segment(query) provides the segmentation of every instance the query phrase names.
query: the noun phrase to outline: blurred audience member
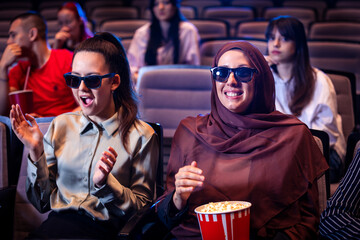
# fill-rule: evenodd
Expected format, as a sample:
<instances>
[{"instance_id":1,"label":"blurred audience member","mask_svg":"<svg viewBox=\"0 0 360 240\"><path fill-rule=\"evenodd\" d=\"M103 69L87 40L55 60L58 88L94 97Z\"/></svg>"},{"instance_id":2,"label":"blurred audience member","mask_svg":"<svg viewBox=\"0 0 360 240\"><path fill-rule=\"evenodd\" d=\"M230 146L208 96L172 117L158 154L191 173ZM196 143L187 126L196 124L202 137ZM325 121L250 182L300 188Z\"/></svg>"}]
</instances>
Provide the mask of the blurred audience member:
<instances>
[{"instance_id":1,"label":"blurred audience member","mask_svg":"<svg viewBox=\"0 0 360 240\"><path fill-rule=\"evenodd\" d=\"M72 52L64 49L52 50L47 42L47 27L44 19L37 12L27 12L16 17L10 22L9 36L5 50L0 61L0 111L2 115L8 115L9 108L8 93L26 88L33 90L33 111L32 115L36 117L44 116L55 116L67 112L73 111L78 106L71 92L64 81L63 74L71 71ZM11 66L16 63L14 67Z\"/></svg>"},{"instance_id":2,"label":"blurred audience member","mask_svg":"<svg viewBox=\"0 0 360 240\"><path fill-rule=\"evenodd\" d=\"M307 41L303 24L294 17L286 16L281 16L271 20L266 31L266 37L268 41L268 51L269 55L267 59L274 75L276 92L276 109L281 112L288 114L293 114L303 122L310 128L324 131L330 136L330 178L331 182L338 182L343 174L343 160L345 156L346 149L346 145L342 129L342 122L341 117L338 113L336 93L331 80L326 74L318 69L311 66L310 63Z\"/></svg>"},{"instance_id":3,"label":"blurred audience member","mask_svg":"<svg viewBox=\"0 0 360 240\"><path fill-rule=\"evenodd\" d=\"M180 0L150 0L150 9L152 17L152 21L138 29L135 33L128 51L128 56L134 82L136 82L139 69L143 66L148 65L183 64L200 65L199 42L200 38L197 30L195 26L186 20L180 11Z\"/></svg>"},{"instance_id":4,"label":"blurred audience member","mask_svg":"<svg viewBox=\"0 0 360 240\"><path fill-rule=\"evenodd\" d=\"M64 48L73 51L78 44L84 40L89 38L93 36L92 31L88 28L87 23L87 19L85 13L81 7L79 3L73 2L65 2L59 10L57 15L58 17L58 22L60 27L60 31L55 35L55 40L53 48L57 49Z\"/></svg>"}]
</instances>

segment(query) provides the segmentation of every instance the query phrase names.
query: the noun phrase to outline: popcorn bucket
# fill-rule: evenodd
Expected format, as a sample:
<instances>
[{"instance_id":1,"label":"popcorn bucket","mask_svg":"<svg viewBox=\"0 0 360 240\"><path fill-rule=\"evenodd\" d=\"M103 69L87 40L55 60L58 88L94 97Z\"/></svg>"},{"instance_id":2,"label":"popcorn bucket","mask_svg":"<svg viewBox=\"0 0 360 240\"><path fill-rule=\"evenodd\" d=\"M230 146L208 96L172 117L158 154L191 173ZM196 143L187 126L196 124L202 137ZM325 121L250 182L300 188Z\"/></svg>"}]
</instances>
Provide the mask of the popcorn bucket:
<instances>
[{"instance_id":1,"label":"popcorn bucket","mask_svg":"<svg viewBox=\"0 0 360 240\"><path fill-rule=\"evenodd\" d=\"M21 90L17 91L11 92L9 94L10 104L12 105L19 104L23 113L33 113L33 91L31 90Z\"/></svg>"},{"instance_id":2,"label":"popcorn bucket","mask_svg":"<svg viewBox=\"0 0 360 240\"><path fill-rule=\"evenodd\" d=\"M214 211L210 212L206 210L208 204L203 205L196 208L195 211L200 227L202 238L204 240L249 240L250 230L250 211L251 203L242 201L229 201L225 202L214 203L218 205L224 204L223 205L235 204L242 207L237 207L237 209L225 209L219 210L215 208Z\"/></svg>"}]
</instances>

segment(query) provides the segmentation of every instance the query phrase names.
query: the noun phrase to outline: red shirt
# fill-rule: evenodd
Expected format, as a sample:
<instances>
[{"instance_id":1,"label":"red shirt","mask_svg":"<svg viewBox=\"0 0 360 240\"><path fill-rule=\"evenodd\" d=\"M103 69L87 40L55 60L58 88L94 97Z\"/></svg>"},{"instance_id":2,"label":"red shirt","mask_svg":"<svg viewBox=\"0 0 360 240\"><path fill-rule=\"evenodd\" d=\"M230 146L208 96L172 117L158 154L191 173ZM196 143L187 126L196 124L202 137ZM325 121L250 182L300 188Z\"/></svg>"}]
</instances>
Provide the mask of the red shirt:
<instances>
[{"instance_id":1,"label":"red shirt","mask_svg":"<svg viewBox=\"0 0 360 240\"><path fill-rule=\"evenodd\" d=\"M30 70L29 78L27 88L33 90L33 106L34 112L43 116L56 116L66 112L70 112L78 106L73 96L71 89L66 84L63 75L64 73L71 72L71 66L73 53L64 49L53 49L49 58L45 65L40 68ZM25 81L27 70L30 65L30 61L19 61L17 65L10 70L9 75L9 86L20 90L24 88Z\"/></svg>"}]
</instances>

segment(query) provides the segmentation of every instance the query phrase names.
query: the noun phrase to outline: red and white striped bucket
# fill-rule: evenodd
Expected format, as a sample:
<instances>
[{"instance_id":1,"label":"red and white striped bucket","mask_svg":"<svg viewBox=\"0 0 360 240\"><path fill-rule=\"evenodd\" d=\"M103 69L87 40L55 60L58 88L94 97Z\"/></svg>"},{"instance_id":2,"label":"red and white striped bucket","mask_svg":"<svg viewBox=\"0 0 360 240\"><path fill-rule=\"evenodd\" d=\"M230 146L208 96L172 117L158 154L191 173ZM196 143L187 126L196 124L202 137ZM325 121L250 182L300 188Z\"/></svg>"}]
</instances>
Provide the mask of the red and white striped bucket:
<instances>
[{"instance_id":1,"label":"red and white striped bucket","mask_svg":"<svg viewBox=\"0 0 360 240\"><path fill-rule=\"evenodd\" d=\"M241 209L237 210L233 210L221 212L202 212L202 210L206 205L198 206L195 210L200 227L202 238L204 240L249 240L250 230L250 211L251 203L242 201L226 201L229 203L240 203L246 206Z\"/></svg>"}]
</instances>

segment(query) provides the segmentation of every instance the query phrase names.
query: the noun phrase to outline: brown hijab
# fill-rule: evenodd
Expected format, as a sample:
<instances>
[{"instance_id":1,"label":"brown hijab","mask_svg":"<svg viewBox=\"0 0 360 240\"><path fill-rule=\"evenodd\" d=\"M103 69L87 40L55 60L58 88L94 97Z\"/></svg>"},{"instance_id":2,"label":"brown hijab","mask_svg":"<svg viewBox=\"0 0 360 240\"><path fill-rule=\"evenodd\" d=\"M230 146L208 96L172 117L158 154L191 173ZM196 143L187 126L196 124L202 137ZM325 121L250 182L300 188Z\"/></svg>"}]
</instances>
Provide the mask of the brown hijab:
<instances>
[{"instance_id":1,"label":"brown hijab","mask_svg":"<svg viewBox=\"0 0 360 240\"><path fill-rule=\"evenodd\" d=\"M246 199L231 199L235 200L244 200L252 202L251 227L261 235L266 237L266 226L276 228L287 228L300 222L300 214L289 214L289 206L294 206L298 210L297 204L300 198L305 195L321 173L327 169L327 165L311 134L305 125L296 118L290 115L286 115L274 110L275 106L274 94L275 90L273 76L267 63L260 51L248 42L238 41L225 44L219 51L214 60L213 66L217 66L220 57L226 52L233 49L238 49L244 52L252 66L258 70L254 77L255 85L255 92L253 101L245 113L233 113L223 106L218 98L214 79L211 96L211 113L206 116L200 116L183 120L181 125L200 142L217 152L239 154L246 157L250 167L248 188L241 190ZM313 197L315 210L317 207L317 191L315 190ZM183 148L192 149L191 145ZM222 173L225 179L227 174ZM183 145L190 144L182 142ZM238 171L235 166L234 171Z\"/></svg>"}]
</instances>

